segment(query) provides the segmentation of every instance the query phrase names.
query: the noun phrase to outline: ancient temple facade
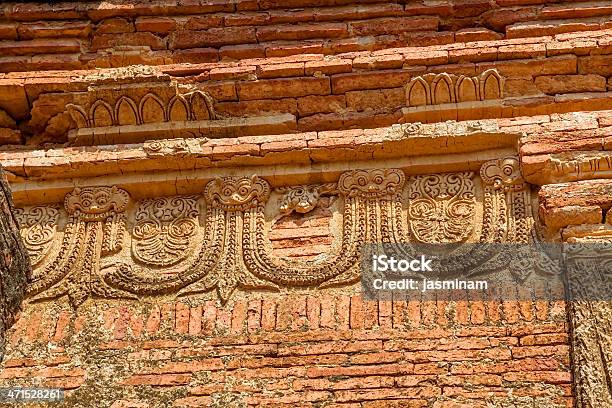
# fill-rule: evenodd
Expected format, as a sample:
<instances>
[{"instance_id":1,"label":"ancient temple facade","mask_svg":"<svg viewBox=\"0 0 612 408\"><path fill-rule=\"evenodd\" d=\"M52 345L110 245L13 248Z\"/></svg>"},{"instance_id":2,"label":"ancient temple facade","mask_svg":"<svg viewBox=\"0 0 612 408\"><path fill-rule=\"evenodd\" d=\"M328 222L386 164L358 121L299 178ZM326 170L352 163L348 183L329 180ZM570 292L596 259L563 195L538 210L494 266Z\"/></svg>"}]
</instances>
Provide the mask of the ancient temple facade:
<instances>
[{"instance_id":1,"label":"ancient temple facade","mask_svg":"<svg viewBox=\"0 0 612 408\"><path fill-rule=\"evenodd\" d=\"M565 302L562 295L529 299L461 296L445 300L365 299L362 295L360 259L365 244L434 243L555 243L612 242L612 4L608 1L510 0L421 1L341 0L164 0L51 2L0 3L0 163L12 190L16 217L33 269L16 322L4 335L5 350L0 367L0 386L56 387L65 390L64 407L145 408L172 407L237 407L612 408L612 305L609 298ZM601 272L609 277L612 259Z\"/></svg>"}]
</instances>

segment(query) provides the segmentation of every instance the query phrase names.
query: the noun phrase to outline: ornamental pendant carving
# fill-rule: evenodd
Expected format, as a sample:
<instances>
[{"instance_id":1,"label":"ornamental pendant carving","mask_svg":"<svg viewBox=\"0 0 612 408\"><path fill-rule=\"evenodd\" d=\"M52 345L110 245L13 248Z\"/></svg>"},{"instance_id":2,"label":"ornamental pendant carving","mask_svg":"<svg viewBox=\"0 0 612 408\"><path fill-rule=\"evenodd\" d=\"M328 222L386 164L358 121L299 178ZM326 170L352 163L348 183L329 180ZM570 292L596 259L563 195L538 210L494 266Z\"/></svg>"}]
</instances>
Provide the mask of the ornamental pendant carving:
<instances>
[{"instance_id":1,"label":"ornamental pendant carving","mask_svg":"<svg viewBox=\"0 0 612 408\"><path fill-rule=\"evenodd\" d=\"M103 253L111 253L120 250L123 238L124 220L123 216L130 197L126 191L115 187L89 187L75 189L65 197L64 206L69 218L60 249L56 257L49 263L45 265L41 273L36 273L28 291L28 295L37 295L34 300L53 299L67 295L71 303L75 308L91 296L109 298L132 297L105 285L100 274L100 258Z\"/></svg>"},{"instance_id":2,"label":"ornamental pendant carving","mask_svg":"<svg viewBox=\"0 0 612 408\"><path fill-rule=\"evenodd\" d=\"M475 188L473 180L474 174L471 172L434 175L415 176L410 178L408 198L409 198L408 213L411 233L417 241L425 243L457 243L465 241L473 231L476 211Z\"/></svg>"}]
</instances>

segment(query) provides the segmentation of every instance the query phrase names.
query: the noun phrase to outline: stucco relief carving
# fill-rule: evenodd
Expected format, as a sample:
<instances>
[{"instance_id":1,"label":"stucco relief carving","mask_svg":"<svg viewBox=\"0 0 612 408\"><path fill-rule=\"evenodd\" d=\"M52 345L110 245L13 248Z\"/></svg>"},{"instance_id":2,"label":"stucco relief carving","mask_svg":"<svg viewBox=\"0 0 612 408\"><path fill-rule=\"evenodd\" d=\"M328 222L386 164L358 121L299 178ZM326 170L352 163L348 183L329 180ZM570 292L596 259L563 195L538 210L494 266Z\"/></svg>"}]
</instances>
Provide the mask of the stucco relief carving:
<instances>
[{"instance_id":1,"label":"stucco relief carving","mask_svg":"<svg viewBox=\"0 0 612 408\"><path fill-rule=\"evenodd\" d=\"M286 187L282 187L276 190L283 194L278 203L278 207L281 215L288 215L294 212L304 214L311 212L317 205L321 196L325 194L329 194L335 191L336 186L332 183L327 184L308 186Z\"/></svg>"},{"instance_id":2,"label":"stucco relief carving","mask_svg":"<svg viewBox=\"0 0 612 408\"><path fill-rule=\"evenodd\" d=\"M76 189L65 196L64 207L69 217L58 254L49 262L36 269L28 291L29 296L36 295L35 300L52 299L66 295L75 308L88 298L92 296L111 298L130 297L130 295L119 292L105 284L100 275L100 257L120 250L122 246L124 226L124 213L130 197L126 191L115 187L89 187Z\"/></svg>"},{"instance_id":3,"label":"stucco relief carving","mask_svg":"<svg viewBox=\"0 0 612 408\"><path fill-rule=\"evenodd\" d=\"M167 100L153 93L148 93L138 100L126 95L121 96L109 102L101 98L94 101L90 104L83 105L77 104L68 104L66 107L77 128L86 128L128 125L140 125L148 123L155 123L173 121L191 121L216 119L214 108L214 102L211 96L202 91L195 91L185 94L176 94Z\"/></svg>"},{"instance_id":4,"label":"stucco relief carving","mask_svg":"<svg viewBox=\"0 0 612 408\"><path fill-rule=\"evenodd\" d=\"M503 98L504 78L494 69L486 71L475 77L459 76L452 74L443 73L437 74L427 74L413 78L405 87L406 101L406 105L411 107L475 101L496 100Z\"/></svg>"},{"instance_id":5,"label":"stucco relief carving","mask_svg":"<svg viewBox=\"0 0 612 408\"><path fill-rule=\"evenodd\" d=\"M190 249L190 240L195 236L198 225L197 220L198 215L197 198L192 196L184 197L179 196L170 198L148 199L141 201L134 219L135 223L132 230L132 253L137 260L146 264L161 266L173 265L187 257Z\"/></svg>"},{"instance_id":6,"label":"stucco relief carving","mask_svg":"<svg viewBox=\"0 0 612 408\"><path fill-rule=\"evenodd\" d=\"M568 294L572 299L568 304L571 325L572 357L577 406L592 408L612 405L612 386L610 380L612 373L612 339L610 335L612 331L612 302L608 301L611 280L612 260L610 256L612 245L612 230L606 226L585 226L572 236L567 238L567 242L578 245L572 245L567 256Z\"/></svg>"},{"instance_id":7,"label":"stucco relief carving","mask_svg":"<svg viewBox=\"0 0 612 408\"><path fill-rule=\"evenodd\" d=\"M408 212L412 234L419 242L430 243L455 243L464 241L472 232L475 221L475 187L473 181L474 174L471 172L410 177Z\"/></svg>"},{"instance_id":8,"label":"stucco relief carving","mask_svg":"<svg viewBox=\"0 0 612 408\"><path fill-rule=\"evenodd\" d=\"M56 206L33 206L29 207L16 209L15 214L21 227L21 233L24 244L29 254L32 265L37 265L47 254L51 248L57 231L57 227L59 216L59 212Z\"/></svg>"},{"instance_id":9,"label":"stucco relief carving","mask_svg":"<svg viewBox=\"0 0 612 408\"><path fill-rule=\"evenodd\" d=\"M222 300L227 300L237 288L274 290L283 286L326 287L354 282L359 279L359 260L364 243L455 242L485 242L524 241L530 239L531 213L528 208L529 190L521 181L516 157L486 163L482 166L481 177L471 172L413 176L407 180L401 169L356 170L343 173L337 183L279 188L280 200L271 201L271 184L258 176L217 178L207 184L201 196L181 196L146 199L130 204L129 193L117 187L78 188L67 195L63 205L69 218L62 235L61 247L53 259L39 265L29 293L45 299L68 295L75 307L90 296L120 297L168 293L182 296L215 290ZM268 236L272 218L293 212L307 213L312 210L321 194L336 196L340 203L342 224L332 230L338 244L314 261L275 256ZM132 215L126 226L128 204ZM23 224L24 232L32 225Z\"/></svg>"}]
</instances>

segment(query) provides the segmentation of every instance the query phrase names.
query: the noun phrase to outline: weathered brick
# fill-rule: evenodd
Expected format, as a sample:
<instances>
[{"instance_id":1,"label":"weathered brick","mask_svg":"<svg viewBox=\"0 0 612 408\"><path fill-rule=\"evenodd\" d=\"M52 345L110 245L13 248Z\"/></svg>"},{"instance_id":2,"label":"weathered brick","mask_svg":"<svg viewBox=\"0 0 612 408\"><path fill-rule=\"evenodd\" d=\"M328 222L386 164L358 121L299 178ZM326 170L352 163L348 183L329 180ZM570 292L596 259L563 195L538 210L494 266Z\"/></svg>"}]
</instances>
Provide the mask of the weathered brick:
<instances>
[{"instance_id":1,"label":"weathered brick","mask_svg":"<svg viewBox=\"0 0 612 408\"><path fill-rule=\"evenodd\" d=\"M304 77L300 78L293 78L269 80L262 80L242 83L238 84L238 94L241 100L248 100L268 98L273 98L300 97L310 95L327 95L331 93L330 82L328 78L315 78Z\"/></svg>"},{"instance_id":2,"label":"weathered brick","mask_svg":"<svg viewBox=\"0 0 612 408\"><path fill-rule=\"evenodd\" d=\"M308 24L288 25L270 26L257 28L257 39L260 41L297 40L303 40L317 38L336 38L345 37L349 34L346 24L340 23L319 23L317 24Z\"/></svg>"},{"instance_id":3,"label":"weathered brick","mask_svg":"<svg viewBox=\"0 0 612 408\"><path fill-rule=\"evenodd\" d=\"M168 47L171 49L184 49L198 47L211 47L236 44L248 44L257 42L255 35L255 29L248 27L231 27L229 28L212 28L204 31L180 30L172 32L169 37Z\"/></svg>"},{"instance_id":4,"label":"weathered brick","mask_svg":"<svg viewBox=\"0 0 612 408\"><path fill-rule=\"evenodd\" d=\"M553 94L579 92L606 91L606 78L599 75L590 74L588 75L568 75L546 76L539 76L535 78L535 84L538 89L547 94Z\"/></svg>"},{"instance_id":5,"label":"weathered brick","mask_svg":"<svg viewBox=\"0 0 612 408\"><path fill-rule=\"evenodd\" d=\"M123 46L147 46L154 50L166 49L165 41L161 38L151 33L145 32L137 32L135 33L103 34L95 35L92 40L91 49L94 51L101 49L111 48Z\"/></svg>"},{"instance_id":6,"label":"weathered brick","mask_svg":"<svg viewBox=\"0 0 612 408\"><path fill-rule=\"evenodd\" d=\"M421 18L405 17L399 18L384 18L351 22L350 26L352 33L360 36L367 35L372 35L395 34L402 33L408 31L437 31L439 22L437 17L425 17Z\"/></svg>"},{"instance_id":7,"label":"weathered brick","mask_svg":"<svg viewBox=\"0 0 612 408\"><path fill-rule=\"evenodd\" d=\"M407 83L413 74L409 71L401 70L386 70L384 71L378 71L359 73L352 73L333 75L331 79L331 85L334 94L342 94L348 91L367 89L392 88L403 86Z\"/></svg>"}]
</instances>

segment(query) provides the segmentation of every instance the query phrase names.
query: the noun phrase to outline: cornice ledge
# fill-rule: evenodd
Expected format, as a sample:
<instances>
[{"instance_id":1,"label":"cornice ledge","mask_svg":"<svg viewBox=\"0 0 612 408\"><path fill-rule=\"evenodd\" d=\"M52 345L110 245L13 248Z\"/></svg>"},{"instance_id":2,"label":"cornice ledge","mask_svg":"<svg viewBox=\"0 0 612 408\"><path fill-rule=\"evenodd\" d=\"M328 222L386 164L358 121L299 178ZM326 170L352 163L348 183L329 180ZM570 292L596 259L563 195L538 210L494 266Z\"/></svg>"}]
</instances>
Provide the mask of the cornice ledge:
<instances>
[{"instance_id":1,"label":"cornice ledge","mask_svg":"<svg viewBox=\"0 0 612 408\"><path fill-rule=\"evenodd\" d=\"M287 180L298 183L310 181L324 182L357 165L363 168L395 167L403 169L407 174L475 170L486 161L516 154L520 132L501 130L495 120L485 121L449 122L424 125L417 123L374 129L316 132L214 139L201 138L149 140L143 143L80 147L65 147L46 150L18 150L0 153L0 163L12 173L11 181L17 202L52 201L78 185L108 185L131 186L130 190L150 189L153 182L161 194L189 194L202 186L223 168L235 173L268 175L282 184Z\"/></svg>"}]
</instances>

